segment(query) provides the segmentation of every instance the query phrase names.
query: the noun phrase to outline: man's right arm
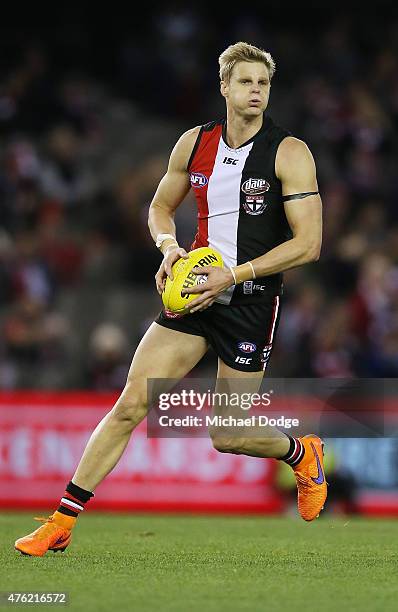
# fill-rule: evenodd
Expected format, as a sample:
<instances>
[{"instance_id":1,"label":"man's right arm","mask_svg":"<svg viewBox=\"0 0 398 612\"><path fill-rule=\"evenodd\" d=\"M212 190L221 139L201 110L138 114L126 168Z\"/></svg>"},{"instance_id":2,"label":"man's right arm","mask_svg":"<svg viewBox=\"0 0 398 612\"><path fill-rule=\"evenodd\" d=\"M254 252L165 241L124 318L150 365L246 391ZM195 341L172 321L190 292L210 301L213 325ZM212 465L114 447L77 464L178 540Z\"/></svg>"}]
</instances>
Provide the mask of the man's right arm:
<instances>
[{"instance_id":1,"label":"man's right arm","mask_svg":"<svg viewBox=\"0 0 398 612\"><path fill-rule=\"evenodd\" d=\"M158 292L162 293L167 275L172 278L171 265L181 257L187 256L185 250L179 247L176 238L176 230L174 220L175 212L187 194L190 188L190 183L187 165L197 138L200 128L196 127L183 134L176 144L171 154L167 171L160 182L149 209L148 226L155 243L159 234L170 234L173 238L165 239L160 248L164 257L161 265L155 277Z\"/></svg>"},{"instance_id":2,"label":"man's right arm","mask_svg":"<svg viewBox=\"0 0 398 612\"><path fill-rule=\"evenodd\" d=\"M149 209L148 227L155 242L159 234L170 234L175 237L176 233L174 221L175 212L189 191L190 187L189 175L187 169L187 165L195 143L200 127L196 127L183 134L176 144L172 152L170 157L167 171L160 182ZM164 254L167 244L166 240L161 250Z\"/></svg>"}]
</instances>

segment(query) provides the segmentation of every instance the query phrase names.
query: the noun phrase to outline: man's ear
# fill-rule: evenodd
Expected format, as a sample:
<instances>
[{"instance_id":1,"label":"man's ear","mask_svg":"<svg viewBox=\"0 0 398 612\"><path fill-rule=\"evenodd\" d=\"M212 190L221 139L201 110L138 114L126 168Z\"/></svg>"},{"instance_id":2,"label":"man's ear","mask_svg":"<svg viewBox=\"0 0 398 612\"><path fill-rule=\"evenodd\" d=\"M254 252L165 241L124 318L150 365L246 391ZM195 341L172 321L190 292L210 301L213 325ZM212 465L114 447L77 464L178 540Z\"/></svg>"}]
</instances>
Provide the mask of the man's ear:
<instances>
[{"instance_id":1,"label":"man's ear","mask_svg":"<svg viewBox=\"0 0 398 612\"><path fill-rule=\"evenodd\" d=\"M226 98L227 98L228 94L228 86L226 82L222 80L220 83L220 91L222 96Z\"/></svg>"}]
</instances>

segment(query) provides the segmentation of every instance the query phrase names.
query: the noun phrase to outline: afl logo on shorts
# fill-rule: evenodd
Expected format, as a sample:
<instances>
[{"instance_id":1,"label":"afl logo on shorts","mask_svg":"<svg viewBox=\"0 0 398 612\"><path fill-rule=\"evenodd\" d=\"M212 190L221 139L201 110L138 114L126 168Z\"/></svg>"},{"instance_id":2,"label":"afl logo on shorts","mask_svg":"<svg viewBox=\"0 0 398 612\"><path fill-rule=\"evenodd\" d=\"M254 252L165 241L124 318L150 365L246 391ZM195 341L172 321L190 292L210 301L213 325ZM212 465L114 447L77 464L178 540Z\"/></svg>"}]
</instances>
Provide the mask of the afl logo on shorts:
<instances>
[{"instance_id":1,"label":"afl logo on shorts","mask_svg":"<svg viewBox=\"0 0 398 612\"><path fill-rule=\"evenodd\" d=\"M251 353L255 351L256 351L257 347L256 344L249 342L241 342L239 343L238 344L238 349L242 352L247 353Z\"/></svg>"},{"instance_id":2,"label":"afl logo on shorts","mask_svg":"<svg viewBox=\"0 0 398 612\"><path fill-rule=\"evenodd\" d=\"M201 188L207 185L208 181L208 179L204 174L200 173L192 172L194 173L190 173L190 179L191 185L192 187Z\"/></svg>"}]
</instances>

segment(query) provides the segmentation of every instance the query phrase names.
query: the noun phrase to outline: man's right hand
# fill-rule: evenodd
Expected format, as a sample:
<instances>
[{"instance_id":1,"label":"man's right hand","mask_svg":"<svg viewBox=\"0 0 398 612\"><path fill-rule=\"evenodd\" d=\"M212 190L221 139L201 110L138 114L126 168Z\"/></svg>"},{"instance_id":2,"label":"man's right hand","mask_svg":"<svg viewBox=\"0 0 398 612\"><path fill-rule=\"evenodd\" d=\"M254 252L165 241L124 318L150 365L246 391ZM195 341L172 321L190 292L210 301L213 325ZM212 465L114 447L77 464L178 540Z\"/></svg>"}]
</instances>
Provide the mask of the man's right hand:
<instances>
[{"instance_id":1,"label":"man's right hand","mask_svg":"<svg viewBox=\"0 0 398 612\"><path fill-rule=\"evenodd\" d=\"M173 244L166 249L163 260L155 277L157 292L161 295L164 289L167 276L173 281L172 266L178 259L182 258L187 259L188 255L184 248L182 248L177 245Z\"/></svg>"}]
</instances>

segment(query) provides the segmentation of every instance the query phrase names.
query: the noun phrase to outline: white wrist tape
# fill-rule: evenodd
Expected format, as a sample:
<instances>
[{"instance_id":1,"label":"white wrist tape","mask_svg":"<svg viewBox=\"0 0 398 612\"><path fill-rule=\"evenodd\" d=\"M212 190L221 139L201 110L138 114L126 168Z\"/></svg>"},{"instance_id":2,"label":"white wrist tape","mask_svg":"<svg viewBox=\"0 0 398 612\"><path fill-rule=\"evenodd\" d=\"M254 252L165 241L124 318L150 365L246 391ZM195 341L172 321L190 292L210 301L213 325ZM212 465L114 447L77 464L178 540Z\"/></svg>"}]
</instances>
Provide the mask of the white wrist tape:
<instances>
[{"instance_id":1,"label":"white wrist tape","mask_svg":"<svg viewBox=\"0 0 398 612\"><path fill-rule=\"evenodd\" d=\"M253 277L253 279L256 279L256 276L253 265L252 265L251 261L246 262L250 265L252 271Z\"/></svg>"}]
</instances>

